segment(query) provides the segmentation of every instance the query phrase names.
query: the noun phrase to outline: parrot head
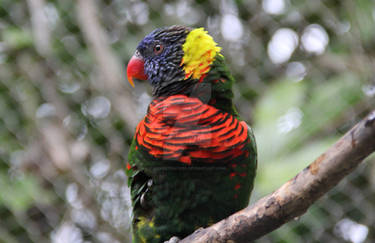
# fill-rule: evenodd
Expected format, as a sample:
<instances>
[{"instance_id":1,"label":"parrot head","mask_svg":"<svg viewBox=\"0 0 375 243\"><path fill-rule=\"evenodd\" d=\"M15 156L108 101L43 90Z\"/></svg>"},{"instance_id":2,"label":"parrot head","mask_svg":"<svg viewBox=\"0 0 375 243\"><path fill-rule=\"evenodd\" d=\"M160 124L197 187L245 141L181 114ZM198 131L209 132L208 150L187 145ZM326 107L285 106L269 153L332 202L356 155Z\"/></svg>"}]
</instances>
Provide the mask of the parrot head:
<instances>
[{"instance_id":1,"label":"parrot head","mask_svg":"<svg viewBox=\"0 0 375 243\"><path fill-rule=\"evenodd\" d=\"M133 87L134 85L133 79L148 80L153 88L153 95L158 96L182 93L197 82L201 83L218 53L220 56L220 48L209 34L202 28L193 29L181 26L172 26L170 27L160 28L155 30L146 36L139 44L133 56L130 60L127 67L127 72L128 80Z\"/></svg>"}]
</instances>

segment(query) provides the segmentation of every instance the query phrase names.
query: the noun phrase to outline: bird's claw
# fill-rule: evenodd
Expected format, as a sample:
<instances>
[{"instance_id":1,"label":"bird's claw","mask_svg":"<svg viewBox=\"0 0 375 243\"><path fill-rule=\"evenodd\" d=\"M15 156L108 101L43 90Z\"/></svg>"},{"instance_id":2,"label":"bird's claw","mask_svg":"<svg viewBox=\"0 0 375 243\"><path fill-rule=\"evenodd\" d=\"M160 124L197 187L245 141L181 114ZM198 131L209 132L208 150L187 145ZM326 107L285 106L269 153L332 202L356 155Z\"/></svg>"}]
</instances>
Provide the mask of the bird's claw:
<instances>
[{"instance_id":1,"label":"bird's claw","mask_svg":"<svg viewBox=\"0 0 375 243\"><path fill-rule=\"evenodd\" d=\"M176 243L180 241L180 239L178 237L174 236L172 238L167 241L163 242L166 243Z\"/></svg>"}]
</instances>

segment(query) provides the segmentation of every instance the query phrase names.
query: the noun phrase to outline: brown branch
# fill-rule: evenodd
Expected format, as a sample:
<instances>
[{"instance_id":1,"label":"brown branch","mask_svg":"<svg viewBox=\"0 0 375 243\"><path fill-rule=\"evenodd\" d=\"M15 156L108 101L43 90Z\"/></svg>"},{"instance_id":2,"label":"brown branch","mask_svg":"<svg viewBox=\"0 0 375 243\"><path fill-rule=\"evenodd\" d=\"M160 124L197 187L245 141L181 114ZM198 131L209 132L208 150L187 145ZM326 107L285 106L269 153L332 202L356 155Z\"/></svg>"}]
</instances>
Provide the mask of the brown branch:
<instances>
[{"instance_id":1,"label":"brown branch","mask_svg":"<svg viewBox=\"0 0 375 243\"><path fill-rule=\"evenodd\" d=\"M36 49L40 55L45 56L51 53L50 37L50 30L48 26L48 22L47 18L45 14L45 0L29 0L27 1L31 17L32 29L33 36Z\"/></svg>"},{"instance_id":2,"label":"brown branch","mask_svg":"<svg viewBox=\"0 0 375 243\"><path fill-rule=\"evenodd\" d=\"M247 242L252 241L276 229L288 221L305 213L310 206L323 195L331 189L341 180L352 171L368 156L375 151L375 110L350 130L338 141L306 168L271 194L264 197L252 205L209 227L204 229L199 229L192 234L180 241L180 243L195 242L193 243L206 242Z\"/></svg>"},{"instance_id":3,"label":"brown branch","mask_svg":"<svg viewBox=\"0 0 375 243\"><path fill-rule=\"evenodd\" d=\"M133 100L130 91L126 89L124 85L125 81L125 75L119 61L109 45L109 41L106 33L99 21L97 7L95 1L89 0L78 0L76 9L80 27L83 33L85 39L94 55L102 80L94 84L98 90L106 92L109 99L111 99L114 108L127 124L127 129L132 132L133 132L138 122L138 118L134 115L136 112L136 105Z\"/></svg>"}]
</instances>

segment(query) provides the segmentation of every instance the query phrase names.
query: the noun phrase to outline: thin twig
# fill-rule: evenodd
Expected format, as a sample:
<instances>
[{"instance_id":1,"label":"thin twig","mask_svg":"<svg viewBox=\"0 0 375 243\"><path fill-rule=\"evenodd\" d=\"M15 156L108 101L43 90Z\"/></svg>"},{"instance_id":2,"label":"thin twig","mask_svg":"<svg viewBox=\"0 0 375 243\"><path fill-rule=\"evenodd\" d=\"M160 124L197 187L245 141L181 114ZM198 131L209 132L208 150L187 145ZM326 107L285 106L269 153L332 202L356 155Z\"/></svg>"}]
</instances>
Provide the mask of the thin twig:
<instances>
[{"instance_id":1,"label":"thin twig","mask_svg":"<svg viewBox=\"0 0 375 243\"><path fill-rule=\"evenodd\" d=\"M98 88L108 93L108 98L111 99L114 104L114 109L120 114L122 118L127 124L127 128L132 132L137 124L138 120L136 116L132 115L136 113L136 107L129 91L125 89L122 83L125 79L125 75L122 69L119 61L114 54L109 45L108 37L99 22L97 8L94 1L90 0L79 0L77 6L77 12L79 23L84 35L86 41L94 54L99 69L99 73L102 77L102 82Z\"/></svg>"},{"instance_id":2,"label":"thin twig","mask_svg":"<svg viewBox=\"0 0 375 243\"><path fill-rule=\"evenodd\" d=\"M48 21L45 12L45 0L27 0L31 17L32 29L33 36L36 49L40 55L45 56L51 53L50 37L50 30L48 26Z\"/></svg>"}]
</instances>

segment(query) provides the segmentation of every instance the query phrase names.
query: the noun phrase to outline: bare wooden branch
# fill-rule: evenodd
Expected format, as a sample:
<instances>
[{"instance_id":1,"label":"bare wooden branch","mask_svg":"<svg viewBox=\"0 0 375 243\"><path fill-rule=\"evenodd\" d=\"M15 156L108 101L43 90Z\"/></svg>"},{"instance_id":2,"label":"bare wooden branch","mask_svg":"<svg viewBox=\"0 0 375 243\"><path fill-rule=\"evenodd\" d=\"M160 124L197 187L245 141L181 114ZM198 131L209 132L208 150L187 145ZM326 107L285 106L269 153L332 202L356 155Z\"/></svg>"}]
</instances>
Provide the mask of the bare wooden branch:
<instances>
[{"instance_id":1,"label":"bare wooden branch","mask_svg":"<svg viewBox=\"0 0 375 243\"><path fill-rule=\"evenodd\" d=\"M50 38L50 30L48 26L48 21L45 12L45 0L29 0L27 1L31 17L32 29L33 36L36 49L40 55L45 56L51 53Z\"/></svg>"},{"instance_id":2,"label":"bare wooden branch","mask_svg":"<svg viewBox=\"0 0 375 243\"><path fill-rule=\"evenodd\" d=\"M99 89L108 93L108 97L114 104L114 108L128 125L127 127L129 131L133 132L138 122L136 115L135 117L136 111L135 104L131 96L131 94L128 90L124 88L125 76L119 61L111 49L109 43L107 35L100 23L98 19L98 13L95 1L89 0L79 0L77 6L77 12L79 23L84 35L85 39L92 51L98 65L99 73L103 79L101 83L95 84Z\"/></svg>"},{"instance_id":3,"label":"bare wooden branch","mask_svg":"<svg viewBox=\"0 0 375 243\"><path fill-rule=\"evenodd\" d=\"M323 195L331 189L341 180L352 171L368 156L375 150L375 110L361 121L349 131L338 141L306 168L271 194L264 197L252 205L209 227L204 229L199 229L189 236L179 242L184 243L192 242L196 243L219 242L247 242L252 241L276 229L288 221L305 213L310 206Z\"/></svg>"}]
</instances>

